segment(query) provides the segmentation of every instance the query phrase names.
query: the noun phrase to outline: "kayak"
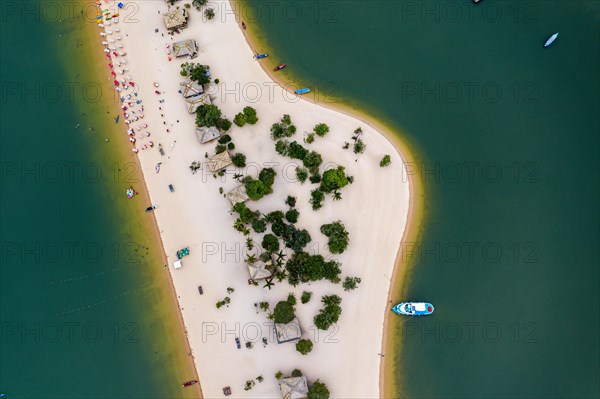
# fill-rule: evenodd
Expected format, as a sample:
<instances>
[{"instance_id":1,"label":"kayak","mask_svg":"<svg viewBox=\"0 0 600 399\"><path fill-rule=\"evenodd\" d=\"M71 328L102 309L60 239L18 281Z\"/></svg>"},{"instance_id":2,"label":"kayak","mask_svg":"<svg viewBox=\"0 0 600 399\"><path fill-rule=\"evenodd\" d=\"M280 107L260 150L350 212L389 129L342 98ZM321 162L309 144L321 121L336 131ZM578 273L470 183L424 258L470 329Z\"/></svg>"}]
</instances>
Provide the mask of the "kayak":
<instances>
[{"instance_id":1,"label":"kayak","mask_svg":"<svg viewBox=\"0 0 600 399\"><path fill-rule=\"evenodd\" d=\"M266 53L262 54L260 54L256 55L256 59L260 59L268 57L268 54Z\"/></svg>"},{"instance_id":2,"label":"kayak","mask_svg":"<svg viewBox=\"0 0 600 399\"><path fill-rule=\"evenodd\" d=\"M310 92L310 89L308 88L301 88L303 89L299 89L295 91L295 94L302 95L300 94L305 94Z\"/></svg>"}]
</instances>

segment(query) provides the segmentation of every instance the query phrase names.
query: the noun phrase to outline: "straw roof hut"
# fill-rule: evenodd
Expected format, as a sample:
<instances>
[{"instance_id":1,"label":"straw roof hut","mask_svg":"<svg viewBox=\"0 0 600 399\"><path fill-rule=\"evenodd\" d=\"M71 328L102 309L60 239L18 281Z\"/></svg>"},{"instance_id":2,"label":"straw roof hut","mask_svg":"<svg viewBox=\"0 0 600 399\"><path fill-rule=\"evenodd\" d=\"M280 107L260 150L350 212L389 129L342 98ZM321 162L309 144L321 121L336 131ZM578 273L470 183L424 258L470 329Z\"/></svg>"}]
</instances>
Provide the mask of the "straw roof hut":
<instances>
[{"instance_id":1,"label":"straw roof hut","mask_svg":"<svg viewBox=\"0 0 600 399\"><path fill-rule=\"evenodd\" d=\"M189 79L179 84L184 87L181 92L185 99L194 98L204 93L204 89L202 85L195 81Z\"/></svg>"},{"instance_id":2,"label":"straw roof hut","mask_svg":"<svg viewBox=\"0 0 600 399\"><path fill-rule=\"evenodd\" d=\"M173 49L175 57L179 57L188 56L191 58L195 58L198 54L198 42L192 39L188 39L173 43Z\"/></svg>"},{"instance_id":3,"label":"straw roof hut","mask_svg":"<svg viewBox=\"0 0 600 399\"><path fill-rule=\"evenodd\" d=\"M302 330L298 318L294 318L292 321L286 324L276 323L274 325L277 340L279 344L298 340L301 338Z\"/></svg>"},{"instance_id":4,"label":"straw roof hut","mask_svg":"<svg viewBox=\"0 0 600 399\"><path fill-rule=\"evenodd\" d=\"M207 162L207 167L210 173L214 173L219 171L223 169L232 164L232 161L228 151L224 151L209 158Z\"/></svg>"},{"instance_id":5,"label":"straw roof hut","mask_svg":"<svg viewBox=\"0 0 600 399\"><path fill-rule=\"evenodd\" d=\"M163 14L163 17L166 28L170 31L186 28L189 16L188 11L184 8L180 7L172 8L174 7L169 7L166 13Z\"/></svg>"},{"instance_id":6,"label":"straw roof hut","mask_svg":"<svg viewBox=\"0 0 600 399\"><path fill-rule=\"evenodd\" d=\"M215 127L197 127L195 130L198 139L201 144L204 144L214 140L215 139L219 138L221 135L220 131Z\"/></svg>"},{"instance_id":7,"label":"straw roof hut","mask_svg":"<svg viewBox=\"0 0 600 399\"><path fill-rule=\"evenodd\" d=\"M194 114L198 108L202 105L206 104L207 105L212 104L212 102L208 93L204 93L200 95L186 99L186 104L188 108L188 112L191 114Z\"/></svg>"},{"instance_id":8,"label":"straw roof hut","mask_svg":"<svg viewBox=\"0 0 600 399\"><path fill-rule=\"evenodd\" d=\"M240 202L246 202L249 198L246 192L246 189L244 185L240 185L226 194L227 199L231 202L232 206Z\"/></svg>"},{"instance_id":9,"label":"straw roof hut","mask_svg":"<svg viewBox=\"0 0 600 399\"><path fill-rule=\"evenodd\" d=\"M283 378L279 380L279 384L282 396L283 399L306 399L308 394L308 384L307 380L305 376L298 377L291 377Z\"/></svg>"}]
</instances>

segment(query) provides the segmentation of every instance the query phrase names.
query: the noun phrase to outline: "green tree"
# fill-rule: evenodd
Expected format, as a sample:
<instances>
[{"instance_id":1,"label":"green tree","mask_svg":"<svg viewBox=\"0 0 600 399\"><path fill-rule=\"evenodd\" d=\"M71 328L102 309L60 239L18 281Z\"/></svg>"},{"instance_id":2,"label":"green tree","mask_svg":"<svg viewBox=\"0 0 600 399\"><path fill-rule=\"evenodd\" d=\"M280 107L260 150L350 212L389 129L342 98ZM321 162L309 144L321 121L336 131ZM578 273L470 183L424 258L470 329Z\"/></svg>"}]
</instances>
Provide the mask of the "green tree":
<instances>
[{"instance_id":1,"label":"green tree","mask_svg":"<svg viewBox=\"0 0 600 399\"><path fill-rule=\"evenodd\" d=\"M330 224L326 224L322 225L320 229L321 233L328 237L328 246L331 253L337 254L341 254L346 250L349 243L349 234L345 228L345 226L339 221Z\"/></svg>"},{"instance_id":2,"label":"green tree","mask_svg":"<svg viewBox=\"0 0 600 399\"><path fill-rule=\"evenodd\" d=\"M201 104L196 111L196 124L200 127L206 126L207 127L217 126L221 119L221 111L216 105L210 104Z\"/></svg>"},{"instance_id":3,"label":"green tree","mask_svg":"<svg viewBox=\"0 0 600 399\"><path fill-rule=\"evenodd\" d=\"M302 160L306 157L309 152L308 150L307 150L300 144L295 141L294 141L289 144L288 149L288 154L291 158L296 159Z\"/></svg>"},{"instance_id":4,"label":"green tree","mask_svg":"<svg viewBox=\"0 0 600 399\"><path fill-rule=\"evenodd\" d=\"M300 182L302 185L307 179L309 174L307 169L302 167L297 167L296 170L296 176L297 178Z\"/></svg>"},{"instance_id":5,"label":"green tree","mask_svg":"<svg viewBox=\"0 0 600 399\"><path fill-rule=\"evenodd\" d=\"M246 122L252 125L256 124L258 120L256 111L253 107L247 106L243 109L243 113L245 117Z\"/></svg>"},{"instance_id":6,"label":"green tree","mask_svg":"<svg viewBox=\"0 0 600 399\"><path fill-rule=\"evenodd\" d=\"M344 187L348 184L348 179L345 173L345 168L339 165L338 168L328 170L323 173L320 190L324 192L331 192L335 190L338 190Z\"/></svg>"},{"instance_id":7,"label":"green tree","mask_svg":"<svg viewBox=\"0 0 600 399\"><path fill-rule=\"evenodd\" d=\"M266 234L263 238L261 246L266 250L272 253L277 252L279 249L279 241L276 236L275 236L271 234Z\"/></svg>"},{"instance_id":8,"label":"green tree","mask_svg":"<svg viewBox=\"0 0 600 399\"><path fill-rule=\"evenodd\" d=\"M310 202L313 210L317 210L321 208L322 207L322 203L325 197L325 195L321 190L317 189L316 189L312 191L311 192L311 198Z\"/></svg>"},{"instance_id":9,"label":"green tree","mask_svg":"<svg viewBox=\"0 0 600 399\"><path fill-rule=\"evenodd\" d=\"M288 196L285 202L285 204L286 204L292 208L294 208L296 204L296 197L290 196Z\"/></svg>"},{"instance_id":10,"label":"green tree","mask_svg":"<svg viewBox=\"0 0 600 399\"><path fill-rule=\"evenodd\" d=\"M304 291L303 292L301 296L301 303L304 304L308 303L310 300L312 296L312 292Z\"/></svg>"},{"instance_id":11,"label":"green tree","mask_svg":"<svg viewBox=\"0 0 600 399\"><path fill-rule=\"evenodd\" d=\"M386 167L390 165L391 163L391 159L390 155L385 155L382 159L379 164L380 167Z\"/></svg>"},{"instance_id":12,"label":"green tree","mask_svg":"<svg viewBox=\"0 0 600 399\"><path fill-rule=\"evenodd\" d=\"M204 15L208 20L212 20L215 16L215 12L213 8L208 8L204 11Z\"/></svg>"},{"instance_id":13,"label":"green tree","mask_svg":"<svg viewBox=\"0 0 600 399\"><path fill-rule=\"evenodd\" d=\"M289 142L286 140L278 140L275 145L275 149L277 153L283 156L288 156L289 152Z\"/></svg>"},{"instance_id":14,"label":"green tree","mask_svg":"<svg viewBox=\"0 0 600 399\"><path fill-rule=\"evenodd\" d=\"M202 9L200 8L207 4L208 0L193 0L192 3L194 7L198 10Z\"/></svg>"},{"instance_id":15,"label":"green tree","mask_svg":"<svg viewBox=\"0 0 600 399\"><path fill-rule=\"evenodd\" d=\"M291 209L285 213L285 217L288 222L293 223L297 223L299 215L299 211L295 209Z\"/></svg>"},{"instance_id":16,"label":"green tree","mask_svg":"<svg viewBox=\"0 0 600 399\"><path fill-rule=\"evenodd\" d=\"M324 384L320 382L318 380L312 384L308 390L307 399L329 399L330 397L330 393L328 387Z\"/></svg>"},{"instance_id":17,"label":"green tree","mask_svg":"<svg viewBox=\"0 0 600 399\"><path fill-rule=\"evenodd\" d=\"M309 339L300 339L296 344L296 350L303 355L306 355L312 351L313 346L313 342Z\"/></svg>"},{"instance_id":18,"label":"green tree","mask_svg":"<svg viewBox=\"0 0 600 399\"><path fill-rule=\"evenodd\" d=\"M282 138L289 137L295 134L296 130L296 126L292 124L291 119L289 115L284 115L280 122L273 124L271 128L271 136L274 140L278 140Z\"/></svg>"},{"instance_id":19,"label":"green tree","mask_svg":"<svg viewBox=\"0 0 600 399\"><path fill-rule=\"evenodd\" d=\"M277 221L281 221L284 217L284 213L281 211L272 211L266 215L266 221L270 223L273 223Z\"/></svg>"},{"instance_id":20,"label":"green tree","mask_svg":"<svg viewBox=\"0 0 600 399\"><path fill-rule=\"evenodd\" d=\"M330 131L329 126L323 123L319 123L321 124L317 124L314 128L314 133L321 137L323 137Z\"/></svg>"},{"instance_id":21,"label":"green tree","mask_svg":"<svg viewBox=\"0 0 600 399\"><path fill-rule=\"evenodd\" d=\"M345 291L350 291L356 289L360 283L361 282L361 278L357 277L346 277L342 285Z\"/></svg>"},{"instance_id":22,"label":"green tree","mask_svg":"<svg viewBox=\"0 0 600 399\"><path fill-rule=\"evenodd\" d=\"M286 324L292 321L295 317L295 311L293 305L287 301L281 301L276 304L274 311L274 322L278 324Z\"/></svg>"},{"instance_id":23,"label":"green tree","mask_svg":"<svg viewBox=\"0 0 600 399\"><path fill-rule=\"evenodd\" d=\"M259 200L269 193L269 188L265 186L265 185L262 181L253 179L245 184L246 192L249 198L255 201Z\"/></svg>"},{"instance_id":24,"label":"green tree","mask_svg":"<svg viewBox=\"0 0 600 399\"><path fill-rule=\"evenodd\" d=\"M310 144L314 142L315 140L315 134L313 133L309 133L306 138L305 141L306 143Z\"/></svg>"},{"instance_id":25,"label":"green tree","mask_svg":"<svg viewBox=\"0 0 600 399\"><path fill-rule=\"evenodd\" d=\"M266 231L267 224L266 223L264 219L255 219L252 223L252 229L257 233L262 233Z\"/></svg>"},{"instance_id":26,"label":"green tree","mask_svg":"<svg viewBox=\"0 0 600 399\"><path fill-rule=\"evenodd\" d=\"M242 168L246 166L246 159L245 155L241 153L237 153L231 157L233 165L239 168Z\"/></svg>"},{"instance_id":27,"label":"green tree","mask_svg":"<svg viewBox=\"0 0 600 399\"><path fill-rule=\"evenodd\" d=\"M330 326L338 321L341 314L342 310L340 306L341 302L341 298L335 294L330 296L323 296L322 301L324 306L314 318L313 320L315 325L318 329L325 330L329 329Z\"/></svg>"},{"instance_id":28,"label":"green tree","mask_svg":"<svg viewBox=\"0 0 600 399\"><path fill-rule=\"evenodd\" d=\"M275 177L277 174L273 168L263 168L259 174L259 180L263 182L266 186L270 187L273 185Z\"/></svg>"},{"instance_id":29,"label":"green tree","mask_svg":"<svg viewBox=\"0 0 600 399\"><path fill-rule=\"evenodd\" d=\"M366 148L366 144L360 139L359 139L355 141L353 148L355 154L363 154Z\"/></svg>"},{"instance_id":30,"label":"green tree","mask_svg":"<svg viewBox=\"0 0 600 399\"><path fill-rule=\"evenodd\" d=\"M225 118L220 118L222 119L219 119L216 125L219 129L225 132L229 130L231 128L232 124L233 123L229 120Z\"/></svg>"},{"instance_id":31,"label":"green tree","mask_svg":"<svg viewBox=\"0 0 600 399\"><path fill-rule=\"evenodd\" d=\"M233 121L237 126L242 127L246 124L246 119L244 114L240 112L241 113L236 114L236 115Z\"/></svg>"}]
</instances>

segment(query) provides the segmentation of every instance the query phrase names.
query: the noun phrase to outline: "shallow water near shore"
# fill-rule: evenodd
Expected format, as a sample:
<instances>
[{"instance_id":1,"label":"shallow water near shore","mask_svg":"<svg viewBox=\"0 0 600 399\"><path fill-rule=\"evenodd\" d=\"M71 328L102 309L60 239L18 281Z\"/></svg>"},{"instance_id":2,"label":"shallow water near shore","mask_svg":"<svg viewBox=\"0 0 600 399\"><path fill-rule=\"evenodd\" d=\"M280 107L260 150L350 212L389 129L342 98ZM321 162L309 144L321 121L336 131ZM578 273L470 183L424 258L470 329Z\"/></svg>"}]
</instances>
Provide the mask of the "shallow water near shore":
<instances>
[{"instance_id":1,"label":"shallow water near shore","mask_svg":"<svg viewBox=\"0 0 600 399\"><path fill-rule=\"evenodd\" d=\"M391 319L392 346L385 355L394 376L386 391L402 397L592 397L598 393L599 320L598 223L599 178L598 167L600 92L599 25L600 5L592 1L519 2L486 0L475 6L467 0L443 2L380 1L272 2L245 1L238 4L250 35L256 37L255 51L270 53L268 65L287 64L282 78L298 87L313 87L343 105L358 108L399 132L415 151L416 163L402 166L424 184L424 217L419 241L402 243L411 270L400 297L394 299L426 300L437 306L435 315L421 319ZM561 34L553 46L543 50L543 42L557 30Z\"/></svg>"},{"instance_id":2,"label":"shallow water near shore","mask_svg":"<svg viewBox=\"0 0 600 399\"><path fill-rule=\"evenodd\" d=\"M197 397L198 391L193 388L182 390L179 384L196 377L185 343L167 273L163 268L160 241L154 233L150 215L143 212L147 202L139 169L126 146L122 124L115 125L116 114L110 91L104 81L108 68L99 69L91 52L94 47L89 36L89 20L83 21L78 15L83 3L74 6L75 14L62 8L63 19L54 18L56 9L47 7L49 3L29 1L15 4L17 8L3 8L2 23L2 112L1 124L2 190L1 207L2 261L0 285L1 311L0 391L16 398L162 398ZM125 189L131 185L141 194L133 200L126 200ZM23 3L31 10L25 16Z\"/></svg>"}]
</instances>

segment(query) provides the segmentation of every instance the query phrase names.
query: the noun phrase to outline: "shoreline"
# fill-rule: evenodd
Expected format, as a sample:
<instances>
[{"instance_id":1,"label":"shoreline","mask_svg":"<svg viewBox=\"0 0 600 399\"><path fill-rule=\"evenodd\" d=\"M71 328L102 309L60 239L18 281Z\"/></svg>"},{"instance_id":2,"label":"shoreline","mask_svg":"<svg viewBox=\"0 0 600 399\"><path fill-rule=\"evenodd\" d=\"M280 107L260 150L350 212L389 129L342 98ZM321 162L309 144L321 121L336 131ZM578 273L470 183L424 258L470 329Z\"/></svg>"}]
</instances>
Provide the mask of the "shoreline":
<instances>
[{"instance_id":1,"label":"shoreline","mask_svg":"<svg viewBox=\"0 0 600 399\"><path fill-rule=\"evenodd\" d=\"M181 369L192 369L195 378L199 378L181 311L173 281L169 276L165 276L161 265L166 264L167 259L162 239L155 215L151 214L149 223L151 231L149 241L160 244L158 248L151 248L151 258L155 263L160 264L154 272L161 288L166 289L168 297L166 299L169 313L173 314L171 308L176 307L177 311L174 315L177 321L177 326L173 329L172 333L181 335L183 339L178 338L173 340L175 347L180 347L185 350L185 357L189 363L184 365L180 365ZM101 56L103 47L99 38L95 24L86 21L82 31L88 45L87 55L91 57L90 68L90 75L95 76L99 79L100 86L112 96L105 96L101 101L103 107L111 110L110 115L118 115L122 112L116 101L112 91L107 83L107 73ZM102 122L110 126L105 135L111 139L111 145L116 145L122 153L117 154L120 161L133 162L136 166L135 171L130 177L137 182L135 190L137 191L135 209L143 215L144 203L151 203L149 191L146 182L140 159L124 150L127 146L119 139L123 129L123 124L109 124L109 122ZM197 383L197 387L189 388L182 393L182 397L188 397L203 398L201 386ZM82 3L90 5L84 9L96 9L95 1L87 0Z\"/></svg>"},{"instance_id":2,"label":"shoreline","mask_svg":"<svg viewBox=\"0 0 600 399\"><path fill-rule=\"evenodd\" d=\"M181 174L177 177L169 170L167 170L157 177L151 173L153 163L157 160L163 160L162 158L149 155L148 151L138 154L137 160L141 166L140 172L143 178L145 192L149 195L154 192L152 203L161 203L161 207L155 212L154 219L154 234L159 233L159 237L167 260L170 258L168 254L169 252L168 247L172 248L182 244L175 244L171 241L174 237L176 242L181 242L186 239L185 236L190 236L191 230L185 228L191 226L179 226L183 231L179 232L179 234L172 233L168 235L161 234L164 224L164 230L172 230L171 228L175 222L166 220L160 215L164 212L167 212L163 206L163 200L167 202L172 202L173 194L159 195L155 183L159 180L161 180L165 173L170 173L172 180L173 178L178 191L180 186L185 186L185 184L177 184L177 179L182 182L190 180L189 177L182 177ZM183 326L185 332L186 340L190 348L189 352L193 361L196 366L196 370L197 374L200 378L200 382L203 388L209 382L214 385L219 383L211 380L210 376L206 369L203 371L198 369L198 366L207 367L209 366L201 363L196 363L197 359L202 358L208 362L210 362L210 354L213 353L214 349L210 349L203 345L197 341L194 345L194 337L189 335L188 332L192 333L195 332L198 327L197 321L192 321L190 314L186 310L184 313L184 306L187 308L197 302L197 298L190 301L183 295L192 283L183 281L189 279L189 277L193 276L191 266L182 271L175 272L169 263L169 271L171 282L171 286L175 288L174 294L182 300L177 300L177 303L180 309L179 314L179 319L183 321L184 325ZM345 110L341 110L334 107L324 105L321 103L311 101L307 98L303 98L308 105L301 101L297 103L302 105L294 105L295 108L308 109L313 109L310 107L319 107L316 109L323 109L321 117L326 114L329 115L329 112L333 112L334 115L328 116L341 124L340 120L345 119L343 120L349 119L355 127L354 121L359 122L359 125L364 124L367 131L377 131L382 138L394 151L394 164L400 160L401 164L410 159L410 152L404 152L400 150L400 146L404 148L405 144L401 142L399 138L393 135L382 133L388 129L377 128L373 125L377 125L379 123L367 120L363 117L356 117L358 116L348 112ZM392 213L397 216L393 219L400 217L399 223L402 224L402 219L405 215L407 219L405 226L403 223L403 228L400 235L400 239L393 246L398 249L394 253L394 260L390 262L390 267L393 262L391 281L386 286L387 292L386 301L389 301L389 299L392 294L392 287L394 287L394 282L399 270L401 268L398 262L399 260L401 249L401 242L409 235L411 231L415 231L413 224L415 220L414 216L416 207L418 210L417 204L420 204L415 199L420 198L415 195L416 185L413 179L408 178L408 183L404 183L402 185L406 184L408 187L407 194L408 200L406 216L403 212L401 200L398 204L399 205L392 210ZM381 380L382 366L384 359L379 356L377 363L379 367L376 374L379 375L377 387L380 397L381 395L381 385L384 382ZM163 96L168 100L167 107L170 106L172 102L176 103L174 107L182 107L184 104L177 104L176 102L181 100L177 94L171 95L170 93ZM378 318L383 316L383 326L387 326L389 314L387 310L387 306L383 309L377 308ZM181 80L181 77L176 75L174 77L171 70L169 77L160 78L161 82L161 91L165 80L172 82ZM151 50L148 49L145 53L141 50L139 50L137 61L143 60L147 60L150 55ZM220 212L211 211L210 213L218 213L223 211L224 208L222 203L216 203L214 197L209 201L216 206L212 207ZM206 308L198 314L200 315L210 321L210 316L214 309ZM378 343L377 348L385 348L386 336L385 329L381 331L382 336L382 340ZM135 76L134 78L139 84L140 80L146 84L153 81L149 78L139 80L139 74L131 73ZM378 148L382 148L386 146L382 144L378 144L379 139L373 138L377 143L372 144ZM190 35L186 29L182 35L178 36L178 40ZM264 68L260 68L263 72L267 72L267 76L272 80L277 81ZM215 387L211 385L212 393L209 389L209 396L213 396L215 391ZM181 203L178 204L184 206L179 210L185 213L186 206ZM289 292L290 290L297 291L297 290L291 287L286 287L285 290ZM245 44L251 47L247 39L245 34L242 34L246 41ZM194 142L196 138L188 138L184 139L190 142ZM264 112L259 110L259 118L264 116ZM203 146L201 151L204 152L205 147L209 152L210 147ZM213 313L214 320L218 320L221 316L217 316ZM170 66L176 63L163 64L172 69L174 69ZM220 69L214 68L218 75L222 72ZM201 62L205 59L202 55L203 51L201 51L200 58ZM163 75L163 69L159 68L158 71L160 75ZM136 58L132 53L127 57L132 59ZM144 100L148 100L152 96L143 96ZM173 121L171 117L170 122L171 122L170 126L179 126L172 123ZM364 297L366 288L362 288L362 294ZM237 29L243 33L243 31L239 26L239 20ZM239 393L239 388L236 387L235 394ZM344 219L344 222L356 222L356 220L349 221ZM376 173L380 174L384 172L379 172L379 168L377 168ZM284 90L284 86L278 86L279 89ZM275 122L275 120L268 119L270 123ZM366 176L371 177L366 172L362 172ZM173 211L171 211L170 217L174 217ZM179 110L178 115L185 115ZM330 149L330 155L333 154L333 149ZM152 123L152 127L156 128L156 124ZM241 135L248 134L248 132L242 132ZM386 221L390 219L385 219L385 215L377 215L379 216L383 216ZM148 47L151 47L151 42L148 42ZM149 64L142 62L139 64L149 65ZM191 313L195 313L195 308L193 308ZM163 53L162 57L164 62L165 55ZM339 382L335 381L335 385L339 385ZM240 273L239 269L235 272L238 274ZM181 139L181 134L176 138ZM225 2L228 4L234 4L231 2ZM350 199L346 199L344 202L350 201ZM211 278L215 283L215 277ZM385 226L388 227L392 227L396 228L396 226ZM363 160L362 163L367 162L367 160ZM340 356L340 360L343 361L342 356ZM155 82L160 79L155 78ZM180 166L183 161L179 161ZM158 198L158 202L153 201ZM266 360L265 355L262 360ZM159 46L154 49L157 51ZM189 136L190 132L185 133ZM148 16L150 15L150 10L148 12ZM133 61L131 64L133 70ZM227 104L222 104L218 104L224 106ZM324 211L321 211L321 217ZM339 148L336 153L340 152ZM193 212L190 207L189 211ZM200 37L200 41L204 38ZM200 47L204 47L202 43ZM144 89L142 85L142 93ZM291 107L289 103L287 107ZM155 133L153 130L153 138ZM148 158L145 162L144 158ZM226 216L227 212L223 212ZM148 71L145 76L148 76ZM179 118L176 122L179 123ZM184 124L189 125L189 122ZM168 135L163 137L165 138L169 136ZM197 141L195 146L198 146ZM172 85L166 87L173 87ZM329 111L327 113L323 110ZM176 136L171 135L172 138ZM190 191L185 189L184 189L184 191ZM208 280L207 276L204 278ZM161 41L160 37L157 38ZM177 141L173 142L174 145ZM195 15L193 16L197 17L199 16ZM133 40L132 38L127 40ZM161 65L155 65L158 67ZM296 119L295 115L293 119ZM186 119L184 122L188 122ZM167 169L164 166L163 169ZM373 340L369 340L370 343ZM332 380L327 382L333 382ZM173 151L173 146L171 148Z\"/></svg>"},{"instance_id":3,"label":"shoreline","mask_svg":"<svg viewBox=\"0 0 600 399\"><path fill-rule=\"evenodd\" d=\"M317 105L352 117L372 127L387 139L393 146L404 162L413 162L415 152L411 150L407 142L403 142L399 136L403 136L400 131L396 131L389 126L369 117L366 111L358 109L342 102L331 103L315 100L308 95L302 98ZM394 335L389 332L390 327L393 323L393 315L387 306L385 311L381 351L382 355L380 363L380 379L379 398L390 398L397 397L398 392L393 375L394 368L393 357L385 357L388 350L395 346L400 349L399 344L395 343ZM420 234L419 227L422 223L424 215L424 205L423 201L424 189L423 184L412 174L409 178L409 206L407 223L400 244L407 241L412 242L418 241ZM401 245L399 245L387 295L387 305L391 304L393 299L401 296L405 288L407 275L413 262L402 261L403 250ZM242 18L236 4L243 3L243 0L228 0L235 13L238 26L248 45L254 51L255 47L260 47L265 51L271 52L271 48L266 43L262 43L258 36L249 33L248 29L256 26L246 22L246 30L242 26ZM286 83L279 76L293 76L288 70L279 75L265 65L267 63L260 63L261 67L268 76L285 90L291 93Z\"/></svg>"}]
</instances>

